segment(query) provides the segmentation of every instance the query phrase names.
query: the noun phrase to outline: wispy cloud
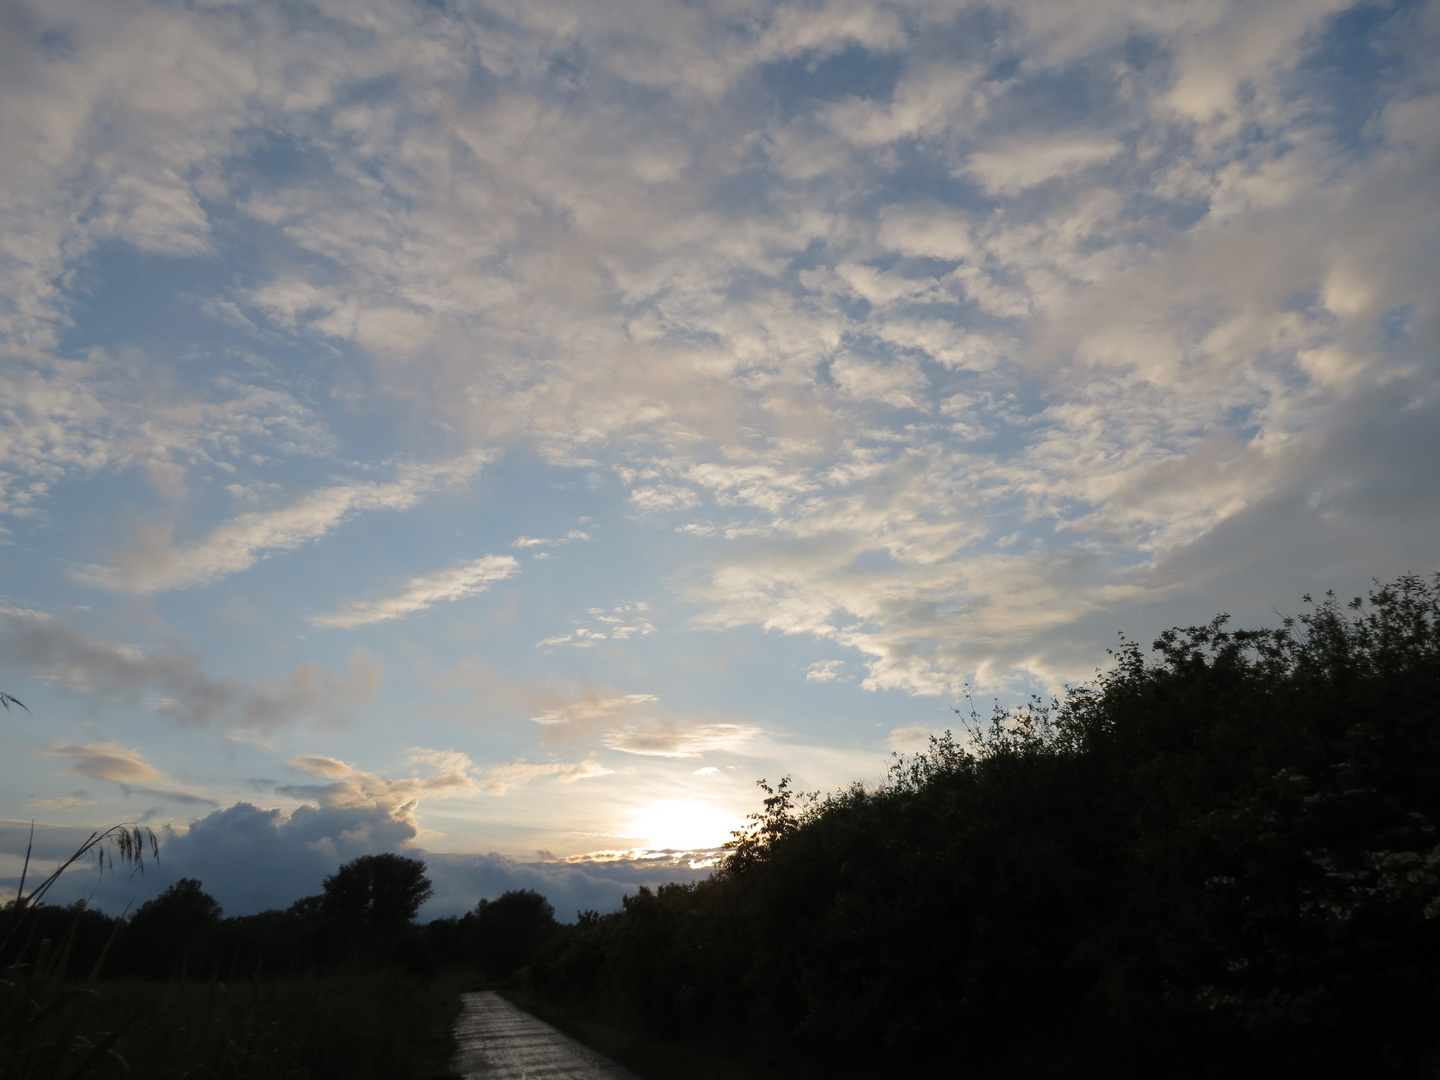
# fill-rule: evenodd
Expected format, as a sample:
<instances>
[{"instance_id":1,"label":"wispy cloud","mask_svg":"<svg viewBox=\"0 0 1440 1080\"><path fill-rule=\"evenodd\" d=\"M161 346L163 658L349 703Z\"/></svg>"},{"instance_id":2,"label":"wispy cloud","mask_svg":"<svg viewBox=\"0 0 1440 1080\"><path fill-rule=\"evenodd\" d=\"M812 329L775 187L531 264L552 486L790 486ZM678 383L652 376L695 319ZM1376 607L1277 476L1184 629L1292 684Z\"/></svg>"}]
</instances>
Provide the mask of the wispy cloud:
<instances>
[{"instance_id":1,"label":"wispy cloud","mask_svg":"<svg viewBox=\"0 0 1440 1080\"><path fill-rule=\"evenodd\" d=\"M522 760L487 768L480 783L483 789L491 794L504 795L516 786L539 778L550 777L561 783L571 783L581 780L613 775L614 771L592 759L588 758L577 762L565 763L532 763Z\"/></svg>"},{"instance_id":2,"label":"wispy cloud","mask_svg":"<svg viewBox=\"0 0 1440 1080\"><path fill-rule=\"evenodd\" d=\"M288 550L324 536L354 513L377 509L402 510L414 505L425 495L446 483L457 483L476 475L487 459L484 453L474 453L437 464L402 468L395 482L338 485L316 491L279 510L242 514L217 527L194 545L175 547L168 529L148 529L142 542L121 555L113 565L91 565L75 571L75 579L119 592L146 593L199 586L247 569L271 552Z\"/></svg>"},{"instance_id":3,"label":"wispy cloud","mask_svg":"<svg viewBox=\"0 0 1440 1080\"><path fill-rule=\"evenodd\" d=\"M760 730L754 726L727 722L697 721L682 723L659 720L647 723L627 725L608 732L604 738L605 746L633 755L678 758L694 758L709 752L740 750L759 736Z\"/></svg>"},{"instance_id":4,"label":"wispy cloud","mask_svg":"<svg viewBox=\"0 0 1440 1080\"><path fill-rule=\"evenodd\" d=\"M351 652L348 671L336 672L311 661L300 665L284 678L248 684L212 676L196 656L173 646L157 650L93 639L52 616L28 609L0 608L0 637L9 656L29 666L37 675L96 700L148 706L159 716L185 726L213 725L243 732L266 732L305 718L339 722L346 710L366 702L380 688L385 670L373 655L361 649Z\"/></svg>"},{"instance_id":5,"label":"wispy cloud","mask_svg":"<svg viewBox=\"0 0 1440 1080\"><path fill-rule=\"evenodd\" d=\"M524 550L561 546L573 541L589 542L592 538L591 534L579 529L572 529L564 537L550 538L523 536L517 538L510 544L513 548Z\"/></svg>"},{"instance_id":6,"label":"wispy cloud","mask_svg":"<svg viewBox=\"0 0 1440 1080\"><path fill-rule=\"evenodd\" d=\"M592 688L575 700L566 701L531 717L532 721L560 734L573 735L586 734L638 712L650 711L660 700L654 695L641 693L620 694Z\"/></svg>"},{"instance_id":7,"label":"wispy cloud","mask_svg":"<svg viewBox=\"0 0 1440 1080\"><path fill-rule=\"evenodd\" d=\"M350 628L396 619L431 607L437 604L481 595L492 584L510 577L519 572L520 566L515 557L488 555L430 575L411 579L401 593L379 600L354 602L335 614L312 617L309 621L317 627Z\"/></svg>"},{"instance_id":8,"label":"wispy cloud","mask_svg":"<svg viewBox=\"0 0 1440 1080\"><path fill-rule=\"evenodd\" d=\"M218 802L212 798L177 784L146 761L142 753L135 749L128 749L112 743L96 743L82 744L66 742L45 746L41 753L70 759L71 763L65 771L92 779L116 783L127 795L133 790L171 803L218 806ZM58 805L46 808L67 808L74 805L90 805L90 801L64 800Z\"/></svg>"},{"instance_id":9,"label":"wispy cloud","mask_svg":"<svg viewBox=\"0 0 1440 1080\"><path fill-rule=\"evenodd\" d=\"M545 728L545 740L552 743L596 739L607 748L643 757L695 757L714 750L738 751L755 741L762 732L755 726L726 719L699 717L680 717L661 705L656 695L638 693L622 694L593 688L586 693L530 718Z\"/></svg>"},{"instance_id":10,"label":"wispy cloud","mask_svg":"<svg viewBox=\"0 0 1440 1080\"><path fill-rule=\"evenodd\" d=\"M27 800L25 806L30 808L53 812L85 809L92 806L96 805L96 800L92 799L83 791L78 791L71 795L52 798L35 797Z\"/></svg>"},{"instance_id":11,"label":"wispy cloud","mask_svg":"<svg viewBox=\"0 0 1440 1080\"><path fill-rule=\"evenodd\" d=\"M931 738L942 734L945 729L933 728L918 724L914 724L894 729L888 735L887 745L894 753L911 754L927 749Z\"/></svg>"},{"instance_id":12,"label":"wispy cloud","mask_svg":"<svg viewBox=\"0 0 1440 1080\"><path fill-rule=\"evenodd\" d=\"M408 764L430 766L429 775L389 779L328 756L314 754L293 756L290 765L328 782L320 785L282 785L275 789L282 793L317 799L323 807L375 807L414 825L416 808L423 797L454 797L481 793L500 796L537 779L552 778L562 784L609 775L613 771L590 758L575 762L528 762L522 759L501 764L478 766L467 755L452 748L441 751L413 747L405 754Z\"/></svg>"}]
</instances>

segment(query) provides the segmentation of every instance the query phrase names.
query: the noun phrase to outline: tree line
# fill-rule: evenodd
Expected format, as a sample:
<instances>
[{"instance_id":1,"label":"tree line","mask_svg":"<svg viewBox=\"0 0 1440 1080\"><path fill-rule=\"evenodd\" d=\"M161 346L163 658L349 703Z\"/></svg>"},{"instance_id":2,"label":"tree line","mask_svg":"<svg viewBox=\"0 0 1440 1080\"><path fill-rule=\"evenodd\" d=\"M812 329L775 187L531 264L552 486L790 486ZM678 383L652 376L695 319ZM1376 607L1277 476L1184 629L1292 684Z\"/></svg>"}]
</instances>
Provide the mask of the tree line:
<instances>
[{"instance_id":1,"label":"tree line","mask_svg":"<svg viewBox=\"0 0 1440 1080\"><path fill-rule=\"evenodd\" d=\"M198 879L182 878L127 917L111 917L81 901L68 906L37 904L27 908L8 905L0 924L0 971L28 962L46 944L65 943L68 974L78 978L93 970L107 978L228 981L392 968L417 977L433 977L441 964L468 964L493 981L505 979L530 959L557 927L553 906L540 893L515 889L494 900L484 899L463 916L416 923L416 914L432 891L422 860L391 853L357 857L326 878L321 893L296 900L289 908L229 918Z\"/></svg>"}]
</instances>

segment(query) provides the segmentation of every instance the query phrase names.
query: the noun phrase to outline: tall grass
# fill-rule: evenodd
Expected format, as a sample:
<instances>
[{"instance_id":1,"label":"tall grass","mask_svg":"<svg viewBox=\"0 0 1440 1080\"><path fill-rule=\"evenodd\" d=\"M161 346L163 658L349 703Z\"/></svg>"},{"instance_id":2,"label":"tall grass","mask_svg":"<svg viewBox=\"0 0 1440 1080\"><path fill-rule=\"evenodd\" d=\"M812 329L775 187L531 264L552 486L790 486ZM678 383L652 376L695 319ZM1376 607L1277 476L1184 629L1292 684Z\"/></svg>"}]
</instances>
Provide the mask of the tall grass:
<instances>
[{"instance_id":1,"label":"tall grass","mask_svg":"<svg viewBox=\"0 0 1440 1080\"><path fill-rule=\"evenodd\" d=\"M241 983L102 983L97 989L91 1011L95 1029L119 1032L113 1051L92 1074L98 1077L128 1075L167 1080L324 1080L330 1078L349 1080L427 1080L448 1075L448 1062L453 1052L450 1032L458 1007L458 996L445 985L388 974Z\"/></svg>"},{"instance_id":2,"label":"tall grass","mask_svg":"<svg viewBox=\"0 0 1440 1080\"><path fill-rule=\"evenodd\" d=\"M453 1052L450 1030L458 1009L458 995L444 985L389 974L228 984L96 982L79 985L32 979L27 1000L12 1000L26 1036L0 1053L0 1075L9 1080L54 1080L76 1078L146 1077L155 1080L369 1080L425 1080L449 1076L448 1062Z\"/></svg>"},{"instance_id":3,"label":"tall grass","mask_svg":"<svg viewBox=\"0 0 1440 1080\"><path fill-rule=\"evenodd\" d=\"M33 846L33 827L14 901L0 909L0 954L6 965L0 972L0 1077L17 1080L72 1080L91 1075L118 1061L115 1047L122 1033L118 1027L97 1021L98 994L95 981L108 949L107 944L82 984L65 981L80 920L78 913L68 933L57 942L39 937L39 919L33 917L53 885L68 868L87 855L95 858L101 872L117 861L142 869L146 847L154 858L159 850L153 831L130 822L93 832L74 852L27 894L25 890ZM5 694L0 704L24 705Z\"/></svg>"},{"instance_id":4,"label":"tall grass","mask_svg":"<svg viewBox=\"0 0 1440 1080\"><path fill-rule=\"evenodd\" d=\"M375 970L316 977L224 983L101 981L108 944L88 972L73 970L72 960L83 912L77 910L68 930L53 941L41 931L40 901L63 870L85 855L138 866L147 846L154 856L153 835L129 824L93 834L70 859L27 894L22 883L17 899L0 911L0 954L7 958L0 974L0 1079L19 1080L108 1080L123 1077L181 1080L423 1080L451 1076L452 1027L460 1006L458 989L446 983Z\"/></svg>"}]
</instances>

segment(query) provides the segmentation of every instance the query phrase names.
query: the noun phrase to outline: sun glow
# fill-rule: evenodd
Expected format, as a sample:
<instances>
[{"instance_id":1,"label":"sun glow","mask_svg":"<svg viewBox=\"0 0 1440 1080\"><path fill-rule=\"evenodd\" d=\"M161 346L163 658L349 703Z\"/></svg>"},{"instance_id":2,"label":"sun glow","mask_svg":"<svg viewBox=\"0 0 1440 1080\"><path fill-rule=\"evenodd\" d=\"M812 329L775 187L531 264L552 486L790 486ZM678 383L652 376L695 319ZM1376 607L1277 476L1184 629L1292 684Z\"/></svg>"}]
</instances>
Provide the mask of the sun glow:
<instances>
[{"instance_id":1,"label":"sun glow","mask_svg":"<svg viewBox=\"0 0 1440 1080\"><path fill-rule=\"evenodd\" d=\"M730 833L744 823L733 814L715 806L694 799L677 799L654 803L638 811L633 820L633 834L651 848L678 850L699 850L719 847L730 838Z\"/></svg>"}]
</instances>

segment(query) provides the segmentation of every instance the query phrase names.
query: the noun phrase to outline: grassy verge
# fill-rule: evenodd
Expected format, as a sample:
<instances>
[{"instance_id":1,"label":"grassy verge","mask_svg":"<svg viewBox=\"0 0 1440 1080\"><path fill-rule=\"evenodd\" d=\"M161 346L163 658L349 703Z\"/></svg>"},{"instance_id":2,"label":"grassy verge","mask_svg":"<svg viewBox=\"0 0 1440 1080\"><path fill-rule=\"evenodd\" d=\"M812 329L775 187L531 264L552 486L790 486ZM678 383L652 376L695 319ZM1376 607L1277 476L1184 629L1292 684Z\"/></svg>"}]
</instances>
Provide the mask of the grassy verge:
<instances>
[{"instance_id":1,"label":"grassy verge","mask_svg":"<svg viewBox=\"0 0 1440 1080\"><path fill-rule=\"evenodd\" d=\"M422 982L389 973L229 984L99 982L65 991L60 1009L36 1017L54 1030L31 1032L34 1051L8 1061L5 1075L40 1080L74 1075L75 1066L90 1057L86 1048L108 1047L79 1074L102 1079L124 1076L171 1080L448 1080L454 1049L452 1027L460 1006L459 990L446 980Z\"/></svg>"}]
</instances>

